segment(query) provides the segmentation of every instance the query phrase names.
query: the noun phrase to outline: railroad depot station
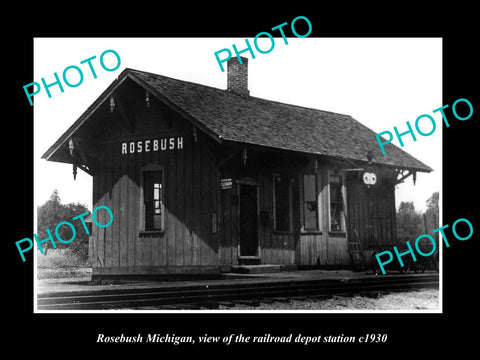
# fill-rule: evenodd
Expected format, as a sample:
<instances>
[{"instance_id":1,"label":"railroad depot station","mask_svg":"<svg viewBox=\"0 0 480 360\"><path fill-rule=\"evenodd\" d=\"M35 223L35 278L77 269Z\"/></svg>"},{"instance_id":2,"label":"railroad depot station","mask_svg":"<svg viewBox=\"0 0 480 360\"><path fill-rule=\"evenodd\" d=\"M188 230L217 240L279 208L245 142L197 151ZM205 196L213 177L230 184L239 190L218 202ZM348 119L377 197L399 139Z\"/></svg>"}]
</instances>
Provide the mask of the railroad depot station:
<instances>
[{"instance_id":1,"label":"railroad depot station","mask_svg":"<svg viewBox=\"0 0 480 360\"><path fill-rule=\"evenodd\" d=\"M42 156L46 160L72 164L75 175L78 168L93 176L93 208L104 205L111 209L115 221L107 228L93 227L89 245L93 277L138 275L219 273L270 266L274 268L350 268L355 265L355 253L370 261L374 250L396 246L395 186L411 176L415 182L417 172L431 172L431 168L392 144L385 145L386 155L382 154L375 137L376 133L349 116L250 96L248 88L248 58L241 64L234 58L228 61L227 89L220 89L127 68L119 76L80 117Z\"/></svg>"}]
</instances>

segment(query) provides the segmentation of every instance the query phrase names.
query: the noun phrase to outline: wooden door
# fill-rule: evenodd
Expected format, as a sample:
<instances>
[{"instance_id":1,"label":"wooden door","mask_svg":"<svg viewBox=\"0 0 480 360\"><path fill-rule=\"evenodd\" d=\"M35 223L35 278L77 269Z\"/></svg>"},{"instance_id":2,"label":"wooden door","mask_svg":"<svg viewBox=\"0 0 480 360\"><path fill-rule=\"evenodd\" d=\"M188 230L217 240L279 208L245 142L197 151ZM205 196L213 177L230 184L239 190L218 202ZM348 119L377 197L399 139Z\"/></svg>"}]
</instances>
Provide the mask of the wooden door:
<instances>
[{"instance_id":1,"label":"wooden door","mask_svg":"<svg viewBox=\"0 0 480 360\"><path fill-rule=\"evenodd\" d=\"M240 256L258 256L258 216L257 193L257 186L248 184L239 184L239 234Z\"/></svg>"}]
</instances>

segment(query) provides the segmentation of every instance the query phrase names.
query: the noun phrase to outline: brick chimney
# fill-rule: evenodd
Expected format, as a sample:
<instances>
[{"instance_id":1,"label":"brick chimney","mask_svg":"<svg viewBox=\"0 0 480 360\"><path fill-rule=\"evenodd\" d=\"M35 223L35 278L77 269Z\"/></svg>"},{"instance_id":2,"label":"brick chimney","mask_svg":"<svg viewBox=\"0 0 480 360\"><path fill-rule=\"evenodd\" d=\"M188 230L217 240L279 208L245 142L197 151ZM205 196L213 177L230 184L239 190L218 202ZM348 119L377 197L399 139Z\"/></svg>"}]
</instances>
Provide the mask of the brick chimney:
<instances>
[{"instance_id":1,"label":"brick chimney","mask_svg":"<svg viewBox=\"0 0 480 360\"><path fill-rule=\"evenodd\" d=\"M241 65L237 57L232 57L227 63L227 90L228 90L240 96L245 97L249 97L248 82L248 58L241 57L242 63Z\"/></svg>"}]
</instances>

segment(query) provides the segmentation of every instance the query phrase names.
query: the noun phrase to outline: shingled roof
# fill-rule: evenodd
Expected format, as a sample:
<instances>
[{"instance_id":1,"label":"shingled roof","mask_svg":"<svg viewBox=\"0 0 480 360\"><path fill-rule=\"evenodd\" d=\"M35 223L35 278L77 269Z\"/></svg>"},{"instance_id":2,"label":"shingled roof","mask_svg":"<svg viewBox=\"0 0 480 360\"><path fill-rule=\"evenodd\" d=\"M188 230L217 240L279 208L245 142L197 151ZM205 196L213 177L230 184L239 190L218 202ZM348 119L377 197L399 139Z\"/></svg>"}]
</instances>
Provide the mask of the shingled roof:
<instances>
[{"instance_id":1,"label":"shingled roof","mask_svg":"<svg viewBox=\"0 0 480 360\"><path fill-rule=\"evenodd\" d=\"M376 133L350 116L331 112L282 103L251 96L240 96L230 91L128 68L117 78L118 85L109 86L110 92L105 91L99 98L42 157L47 158L85 121L94 109L96 103L105 101L110 93L127 77L144 87L157 97L193 121L198 122L201 127L220 141L228 141L312 154L363 161L367 161L367 153L372 154L374 163L427 172L433 169L391 143L386 146L386 155L382 154L375 137Z\"/></svg>"}]
</instances>

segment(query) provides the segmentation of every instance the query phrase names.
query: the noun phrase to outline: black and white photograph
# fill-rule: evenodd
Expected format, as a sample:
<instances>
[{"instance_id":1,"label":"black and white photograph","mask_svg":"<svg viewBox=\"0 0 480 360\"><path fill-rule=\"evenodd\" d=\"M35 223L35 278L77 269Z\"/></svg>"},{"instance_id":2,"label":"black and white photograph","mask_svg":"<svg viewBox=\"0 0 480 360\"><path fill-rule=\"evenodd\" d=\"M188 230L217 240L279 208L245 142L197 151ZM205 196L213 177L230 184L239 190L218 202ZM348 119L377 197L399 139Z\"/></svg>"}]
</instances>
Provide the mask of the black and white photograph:
<instances>
[{"instance_id":1,"label":"black and white photograph","mask_svg":"<svg viewBox=\"0 0 480 360\"><path fill-rule=\"evenodd\" d=\"M358 4L333 11L319 5L298 11L286 3L264 12L243 4L225 4L214 11L204 3L175 12L164 4L111 5L107 13L86 5L85 11L62 9L62 17L43 17L29 5L22 20L15 13L5 48L4 175L5 258L3 291L7 350L20 357L30 347L39 356L55 359L67 356L125 358L131 354L161 358L184 354L212 358L244 354L255 357L293 354L303 358L395 356L431 358L450 350L468 353L476 343L475 319L478 242L478 187L476 173L478 98L473 10L458 3L424 12L419 7Z\"/></svg>"},{"instance_id":2,"label":"black and white photograph","mask_svg":"<svg viewBox=\"0 0 480 360\"><path fill-rule=\"evenodd\" d=\"M89 39L35 38L35 79L43 78L35 102L35 172L42 174L35 183L37 234L41 246L36 248L36 311L357 311L441 311L441 261L438 230L442 181L442 114L434 109L442 107L442 41L438 38L334 38L264 37L252 40L237 38L169 39ZM47 60L53 57L60 68L52 68ZM462 117L469 106L458 104ZM258 51L273 48L267 55ZM56 69L60 80L54 84Z\"/></svg>"}]
</instances>

